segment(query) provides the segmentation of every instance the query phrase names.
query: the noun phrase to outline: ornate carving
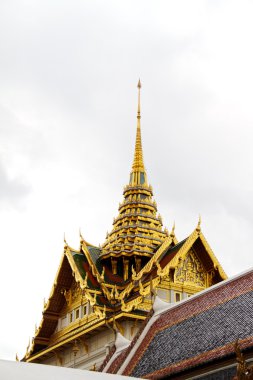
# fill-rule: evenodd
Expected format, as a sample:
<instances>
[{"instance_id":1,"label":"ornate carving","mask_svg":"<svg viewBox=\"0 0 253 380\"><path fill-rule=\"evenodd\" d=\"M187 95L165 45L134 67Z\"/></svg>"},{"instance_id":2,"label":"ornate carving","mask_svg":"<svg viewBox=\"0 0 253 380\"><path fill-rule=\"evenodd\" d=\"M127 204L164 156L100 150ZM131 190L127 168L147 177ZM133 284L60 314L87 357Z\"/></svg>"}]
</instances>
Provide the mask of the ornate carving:
<instances>
[{"instance_id":1,"label":"ornate carving","mask_svg":"<svg viewBox=\"0 0 253 380\"><path fill-rule=\"evenodd\" d=\"M241 351L239 345L238 340L237 340L234 347L235 349L237 365L237 375L232 379L235 380L253 380L253 366L248 366L245 360L244 356Z\"/></svg>"},{"instance_id":2,"label":"ornate carving","mask_svg":"<svg viewBox=\"0 0 253 380\"><path fill-rule=\"evenodd\" d=\"M101 286L101 288L104 294L110 302L111 299L111 294L106 285L104 284L106 283L102 283Z\"/></svg>"},{"instance_id":3,"label":"ornate carving","mask_svg":"<svg viewBox=\"0 0 253 380\"><path fill-rule=\"evenodd\" d=\"M179 258L177 267L175 269L175 273L174 278L175 282L183 283L188 282L186 283L190 283L203 287L205 286L205 272L203 266L197 257L191 249L186 255L184 259L180 258Z\"/></svg>"},{"instance_id":4,"label":"ornate carving","mask_svg":"<svg viewBox=\"0 0 253 380\"><path fill-rule=\"evenodd\" d=\"M142 302L142 298L144 297L140 296L131 301L126 304L122 298L121 303L121 310L126 312L130 312L131 311L135 308Z\"/></svg>"},{"instance_id":5,"label":"ornate carving","mask_svg":"<svg viewBox=\"0 0 253 380\"><path fill-rule=\"evenodd\" d=\"M92 296L88 291L86 294L86 298L87 297L89 301L91 306L94 306L96 304L96 300L97 294L93 295L95 296L93 298Z\"/></svg>"},{"instance_id":6,"label":"ornate carving","mask_svg":"<svg viewBox=\"0 0 253 380\"><path fill-rule=\"evenodd\" d=\"M130 284L119 294L118 299L121 300L128 296L133 288L134 288L134 284L131 282L132 283L128 283Z\"/></svg>"},{"instance_id":7,"label":"ornate carving","mask_svg":"<svg viewBox=\"0 0 253 380\"><path fill-rule=\"evenodd\" d=\"M63 289L63 293L68 306L70 306L72 302L72 294L71 289L67 291L66 288L64 291Z\"/></svg>"},{"instance_id":8,"label":"ornate carving","mask_svg":"<svg viewBox=\"0 0 253 380\"><path fill-rule=\"evenodd\" d=\"M142 270L136 274L133 273L132 278L134 280L140 280L143 275L144 274L149 272L153 266L157 261L160 256L170 245L172 241L172 239L171 237L167 237L164 241L163 243L154 255L148 262Z\"/></svg>"},{"instance_id":9,"label":"ornate carving","mask_svg":"<svg viewBox=\"0 0 253 380\"><path fill-rule=\"evenodd\" d=\"M103 269L100 277L101 277L101 279L104 283L104 280L105 268L103 265Z\"/></svg>"},{"instance_id":10,"label":"ornate carving","mask_svg":"<svg viewBox=\"0 0 253 380\"><path fill-rule=\"evenodd\" d=\"M71 290L72 294L72 301L75 302L79 297L80 299L81 293L81 289L78 283L76 282L75 282Z\"/></svg>"},{"instance_id":11,"label":"ornate carving","mask_svg":"<svg viewBox=\"0 0 253 380\"><path fill-rule=\"evenodd\" d=\"M158 269L157 268L157 272L158 276L163 277L168 274L168 269L166 266L165 269L162 269L160 264L157 260L156 264Z\"/></svg>"},{"instance_id":12,"label":"ornate carving","mask_svg":"<svg viewBox=\"0 0 253 380\"><path fill-rule=\"evenodd\" d=\"M142 284L141 279L139 282L139 293L143 296L145 296L149 294L150 290L147 286L144 290L144 288Z\"/></svg>"},{"instance_id":13,"label":"ornate carving","mask_svg":"<svg viewBox=\"0 0 253 380\"><path fill-rule=\"evenodd\" d=\"M104 304L103 313L100 308L96 306L94 306L94 311L96 315L99 319L104 319L106 316L106 307Z\"/></svg>"}]
</instances>

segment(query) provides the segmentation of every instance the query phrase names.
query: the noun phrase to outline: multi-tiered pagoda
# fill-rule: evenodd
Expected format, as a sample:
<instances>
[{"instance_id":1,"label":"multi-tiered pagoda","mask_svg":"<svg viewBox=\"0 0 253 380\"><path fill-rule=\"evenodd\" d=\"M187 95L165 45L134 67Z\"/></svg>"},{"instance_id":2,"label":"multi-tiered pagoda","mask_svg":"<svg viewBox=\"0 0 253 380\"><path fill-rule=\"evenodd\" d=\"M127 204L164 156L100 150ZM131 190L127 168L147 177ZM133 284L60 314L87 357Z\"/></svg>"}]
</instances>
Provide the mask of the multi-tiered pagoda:
<instances>
[{"instance_id":1,"label":"multi-tiered pagoda","mask_svg":"<svg viewBox=\"0 0 253 380\"><path fill-rule=\"evenodd\" d=\"M101 247L92 246L80 236L80 248L76 250L70 247L66 242L61 260L50 295L44 306L41 322L25 354L24 361L97 370L110 350L114 349L115 339L123 345L128 341L133 339L151 310L156 293L163 301L173 304L189 297L196 293L227 278L201 231L200 222L191 234L179 243L175 235L174 226L170 233L163 227L162 218L157 212L157 205L153 197L153 191L148 181L143 159L141 135L140 91L142 83L138 82L138 98L137 127L134 158L129 182L124 188L122 201L119 206L119 215L114 219L112 230Z\"/></svg>"}]
</instances>

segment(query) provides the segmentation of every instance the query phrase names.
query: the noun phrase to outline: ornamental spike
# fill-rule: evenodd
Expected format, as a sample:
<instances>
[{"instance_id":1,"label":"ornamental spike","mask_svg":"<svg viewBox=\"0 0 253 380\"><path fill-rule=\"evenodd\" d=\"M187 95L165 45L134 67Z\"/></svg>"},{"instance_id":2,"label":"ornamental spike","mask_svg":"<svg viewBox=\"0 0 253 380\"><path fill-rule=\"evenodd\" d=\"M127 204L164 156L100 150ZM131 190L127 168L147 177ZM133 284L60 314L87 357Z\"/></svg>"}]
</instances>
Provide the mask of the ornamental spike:
<instances>
[{"instance_id":1,"label":"ornamental spike","mask_svg":"<svg viewBox=\"0 0 253 380\"><path fill-rule=\"evenodd\" d=\"M137 86L138 90L138 97L137 118L137 122L136 139L135 146L134 159L132 167L132 171L131 176L130 183L137 184L138 184L143 181L139 178L141 172L146 178L146 176L143 159L142 145L141 136L141 128L140 123L141 115L140 94L141 84L140 79Z\"/></svg>"},{"instance_id":2,"label":"ornamental spike","mask_svg":"<svg viewBox=\"0 0 253 380\"><path fill-rule=\"evenodd\" d=\"M175 235L175 221L174 221L171 233L170 234L171 237L174 237Z\"/></svg>"},{"instance_id":3,"label":"ornamental spike","mask_svg":"<svg viewBox=\"0 0 253 380\"><path fill-rule=\"evenodd\" d=\"M140 107L140 96L141 84L140 79L139 79L137 87L138 89L138 106L137 115L137 119L140 119L141 118Z\"/></svg>"},{"instance_id":4,"label":"ornamental spike","mask_svg":"<svg viewBox=\"0 0 253 380\"><path fill-rule=\"evenodd\" d=\"M68 246L68 244L66 240L65 231L64 233L64 240L65 248L69 247Z\"/></svg>"},{"instance_id":5,"label":"ornamental spike","mask_svg":"<svg viewBox=\"0 0 253 380\"><path fill-rule=\"evenodd\" d=\"M200 232L201 230L201 215L199 215L198 224L197 225L197 229L196 227L197 232Z\"/></svg>"}]
</instances>

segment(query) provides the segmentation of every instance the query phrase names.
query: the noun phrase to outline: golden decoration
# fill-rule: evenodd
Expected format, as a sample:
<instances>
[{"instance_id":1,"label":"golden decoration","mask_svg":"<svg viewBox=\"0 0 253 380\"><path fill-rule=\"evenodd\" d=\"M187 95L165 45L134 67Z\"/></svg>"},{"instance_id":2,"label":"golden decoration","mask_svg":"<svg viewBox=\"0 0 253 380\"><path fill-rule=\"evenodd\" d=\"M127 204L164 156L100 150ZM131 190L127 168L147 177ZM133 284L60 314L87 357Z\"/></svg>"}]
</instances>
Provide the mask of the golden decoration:
<instances>
[{"instance_id":1,"label":"golden decoration","mask_svg":"<svg viewBox=\"0 0 253 380\"><path fill-rule=\"evenodd\" d=\"M104 283L104 280L105 268L103 265L103 269L100 277L101 277L101 278Z\"/></svg>"},{"instance_id":2,"label":"golden decoration","mask_svg":"<svg viewBox=\"0 0 253 380\"><path fill-rule=\"evenodd\" d=\"M196 229L197 232L200 232L201 230L201 217L199 214L199 218L198 223Z\"/></svg>"},{"instance_id":3,"label":"golden decoration","mask_svg":"<svg viewBox=\"0 0 253 380\"><path fill-rule=\"evenodd\" d=\"M168 273L168 268L162 269L162 268L159 262L157 260L156 264L158 269L157 270L157 274L159 277L163 277L167 275Z\"/></svg>"},{"instance_id":4,"label":"golden decoration","mask_svg":"<svg viewBox=\"0 0 253 380\"><path fill-rule=\"evenodd\" d=\"M123 299L122 301L121 299L121 310L126 312L130 312L131 311L135 308L142 302L142 298L144 297L140 296L131 301L126 304Z\"/></svg>"},{"instance_id":5,"label":"golden decoration","mask_svg":"<svg viewBox=\"0 0 253 380\"><path fill-rule=\"evenodd\" d=\"M202 264L201 263L194 253L194 252L190 250L185 256L184 259L180 258L179 259L178 265L175 270L175 282L186 283L184 282L196 284L198 286L204 287L205 285L205 280L206 276L205 271Z\"/></svg>"},{"instance_id":6,"label":"golden decoration","mask_svg":"<svg viewBox=\"0 0 253 380\"><path fill-rule=\"evenodd\" d=\"M171 236L170 236L166 238L163 243L157 251L148 262L140 271L138 274L134 275L132 275L132 280L136 280L136 281L140 280L145 273L149 273L151 270L153 266L157 261L161 254L167 249L168 249L172 242L172 240Z\"/></svg>"},{"instance_id":7,"label":"golden decoration","mask_svg":"<svg viewBox=\"0 0 253 380\"><path fill-rule=\"evenodd\" d=\"M131 291L134 287L134 283L132 282L130 282L126 288L119 294L118 299L120 300L124 299L129 295Z\"/></svg>"},{"instance_id":8,"label":"golden decoration","mask_svg":"<svg viewBox=\"0 0 253 380\"><path fill-rule=\"evenodd\" d=\"M86 294L86 296L89 301L91 306L94 306L96 303L97 294L95 293L94 297L92 297L91 293L87 291Z\"/></svg>"},{"instance_id":9,"label":"golden decoration","mask_svg":"<svg viewBox=\"0 0 253 380\"><path fill-rule=\"evenodd\" d=\"M237 367L237 373L233 380L253 380L253 365L248 365L240 349L238 341L238 339L235 343L234 347L236 355Z\"/></svg>"}]
</instances>

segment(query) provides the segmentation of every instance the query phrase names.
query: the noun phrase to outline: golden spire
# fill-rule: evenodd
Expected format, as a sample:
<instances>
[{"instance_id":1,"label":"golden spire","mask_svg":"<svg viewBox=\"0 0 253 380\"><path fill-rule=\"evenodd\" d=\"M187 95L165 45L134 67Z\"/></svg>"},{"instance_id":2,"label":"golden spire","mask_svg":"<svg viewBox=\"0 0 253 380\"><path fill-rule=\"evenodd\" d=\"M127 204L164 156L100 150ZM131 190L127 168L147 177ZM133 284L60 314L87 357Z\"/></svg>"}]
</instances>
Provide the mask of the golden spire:
<instances>
[{"instance_id":1,"label":"golden spire","mask_svg":"<svg viewBox=\"0 0 253 380\"><path fill-rule=\"evenodd\" d=\"M141 83L139 79L137 87L138 89L138 98L137 119L137 123L136 140L135 145L134 160L132 165L132 169L130 183L135 184L141 184L145 182L146 182L146 176L144 164L143 159L142 145L141 136L141 128L140 121L141 117L140 104L140 95Z\"/></svg>"},{"instance_id":2,"label":"golden spire","mask_svg":"<svg viewBox=\"0 0 253 380\"><path fill-rule=\"evenodd\" d=\"M140 93L141 87L140 79L137 86L138 90L137 127L134 157L129 184L125 186L123 194L124 200L119 205L119 215L113 219L113 228L110 234L106 234L106 240L102 247L101 257L104 259L111 258L112 272L117 275L118 265L122 265L122 260L118 261L118 257L123 257L124 269L122 276L126 279L130 277L131 267L133 274L139 272L143 264L148 257L152 257L153 254L169 235L167 231L162 229L162 221L161 217L157 215L157 207L156 203L153 199L153 194L152 187L148 184L146 171L144 166L141 137L141 126L140 124L141 114ZM133 239L133 235L139 235L138 241ZM145 227L143 227L143 217L145 221ZM112 297L116 296L112 289ZM140 236L139 228L142 231ZM145 257L144 262L141 257Z\"/></svg>"}]
</instances>

